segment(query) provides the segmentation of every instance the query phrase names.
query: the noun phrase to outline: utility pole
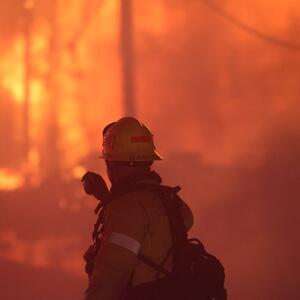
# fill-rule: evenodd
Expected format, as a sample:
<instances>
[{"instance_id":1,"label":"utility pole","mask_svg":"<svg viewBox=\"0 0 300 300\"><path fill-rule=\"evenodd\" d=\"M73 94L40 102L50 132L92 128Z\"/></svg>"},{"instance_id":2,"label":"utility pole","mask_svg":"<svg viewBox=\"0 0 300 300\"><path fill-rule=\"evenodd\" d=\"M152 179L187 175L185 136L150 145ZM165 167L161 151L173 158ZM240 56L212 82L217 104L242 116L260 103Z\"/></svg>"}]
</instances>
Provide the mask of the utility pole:
<instances>
[{"instance_id":1,"label":"utility pole","mask_svg":"<svg viewBox=\"0 0 300 300\"><path fill-rule=\"evenodd\" d=\"M134 81L134 70L133 37L133 15L132 4L133 0L121 0L120 8L121 24L120 32L121 52L122 74L123 81L122 85L123 93L124 107L125 115L130 116L135 116L136 114L135 100Z\"/></svg>"},{"instance_id":2,"label":"utility pole","mask_svg":"<svg viewBox=\"0 0 300 300\"><path fill-rule=\"evenodd\" d=\"M24 8L24 92L23 115L23 155L26 166L29 158L30 144L30 133L29 135L30 127L30 96L31 98L30 91L31 69L31 36L33 16L33 5L24 3ZM28 182L28 174L26 169L25 172L25 181Z\"/></svg>"}]
</instances>

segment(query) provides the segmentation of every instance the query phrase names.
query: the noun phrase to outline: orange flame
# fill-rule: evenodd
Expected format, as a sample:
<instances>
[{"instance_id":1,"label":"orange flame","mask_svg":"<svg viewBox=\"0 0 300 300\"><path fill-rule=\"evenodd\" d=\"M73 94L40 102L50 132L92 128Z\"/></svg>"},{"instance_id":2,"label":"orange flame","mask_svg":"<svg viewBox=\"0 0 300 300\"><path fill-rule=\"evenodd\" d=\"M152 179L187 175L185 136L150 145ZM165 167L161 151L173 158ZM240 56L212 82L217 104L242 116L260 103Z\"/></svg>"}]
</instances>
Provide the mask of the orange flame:
<instances>
[{"instance_id":1,"label":"orange flame","mask_svg":"<svg viewBox=\"0 0 300 300\"><path fill-rule=\"evenodd\" d=\"M24 184L24 179L22 175L22 174L15 172L11 170L5 169L0 169L0 190L13 190L22 187Z\"/></svg>"},{"instance_id":2,"label":"orange flame","mask_svg":"<svg viewBox=\"0 0 300 300\"><path fill-rule=\"evenodd\" d=\"M1 83L2 87L8 91L16 102L20 104L24 99L24 39L22 36L18 36L14 41L12 45L8 50L5 55L1 60L0 69L1 79L2 77Z\"/></svg>"},{"instance_id":3,"label":"orange flame","mask_svg":"<svg viewBox=\"0 0 300 300\"><path fill-rule=\"evenodd\" d=\"M59 0L56 9L57 15L55 27L51 21L43 16L43 5L34 5L34 1L24 1L25 8L31 11L31 19L27 37L22 33L18 33L0 61L0 84L9 94L16 104L17 116L17 132L13 132L22 143L24 131L23 125L26 85L28 93L28 127L29 147L26 151L26 158L20 165L21 174L30 180L25 183L36 185L40 183L43 176L47 173L47 169L41 170L41 165L45 166L50 155L59 156L57 160L60 170L78 176L78 167L74 174L74 170L89 153L99 148L100 141L94 138L97 134L98 130L111 120L112 115L119 116L122 110L121 97L118 43L119 29L118 1L106 0L100 3L96 1L91 1L91 6L87 6L85 1L74 2L71 10L68 3ZM1 184L12 189L21 185L20 179L4 178L5 170L0 180L10 182ZM48 131L54 123L58 129L53 141L48 140ZM47 148L49 143L56 145L57 154L49 154ZM26 46L29 50L29 55L25 57ZM55 109L51 108L51 103L55 103ZM88 138L93 135L93 139Z\"/></svg>"}]
</instances>

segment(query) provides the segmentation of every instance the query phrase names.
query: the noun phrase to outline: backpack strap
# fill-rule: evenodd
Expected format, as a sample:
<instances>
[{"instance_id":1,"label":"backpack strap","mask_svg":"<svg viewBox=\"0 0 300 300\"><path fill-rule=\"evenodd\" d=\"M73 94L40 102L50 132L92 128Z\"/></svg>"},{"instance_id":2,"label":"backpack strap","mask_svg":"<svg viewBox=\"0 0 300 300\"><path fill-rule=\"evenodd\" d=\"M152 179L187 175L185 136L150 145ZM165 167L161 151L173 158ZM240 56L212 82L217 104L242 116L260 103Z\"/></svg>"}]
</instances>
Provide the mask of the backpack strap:
<instances>
[{"instance_id":1,"label":"backpack strap","mask_svg":"<svg viewBox=\"0 0 300 300\"><path fill-rule=\"evenodd\" d=\"M113 201L113 199L128 193L143 190L148 190L153 192L158 195L159 198L165 209L168 219L170 227L170 231L172 242L172 247L168 251L166 256L160 264L155 263L148 258L140 254L136 257L141 261L154 269L158 271L156 278L161 273L166 275L170 273L163 266L171 254L173 255L173 270L176 270L178 265L179 250L188 243L187 235L187 231L184 224L184 221L180 213L180 207L182 204L182 199L176 194L182 189L178 186L174 187L164 186L159 184L145 183L128 183L130 184L121 185L114 189L108 202ZM100 205L96 208L98 214L98 220L94 227L93 239L97 239L100 232L99 229L102 219L103 212L107 203L105 203L102 208Z\"/></svg>"},{"instance_id":2,"label":"backpack strap","mask_svg":"<svg viewBox=\"0 0 300 300\"><path fill-rule=\"evenodd\" d=\"M168 275L170 272L163 267L163 266L165 262L169 256L170 255L170 251L168 251L166 258L163 260L161 264L158 264L154 262L145 256L141 254L138 254L137 258L142 262L147 265L154 269L158 272L156 277L158 277L158 274L163 273L161 274Z\"/></svg>"},{"instance_id":3,"label":"backpack strap","mask_svg":"<svg viewBox=\"0 0 300 300\"><path fill-rule=\"evenodd\" d=\"M181 187L169 188L171 187L164 187L164 191L160 198L163 205L166 211L167 216L169 221L171 237L172 237L172 245L173 262L174 260L173 267L173 271L178 272L181 268L181 251L188 243L188 239L187 230L185 226L183 218L180 211L182 204L182 200L177 194Z\"/></svg>"},{"instance_id":4,"label":"backpack strap","mask_svg":"<svg viewBox=\"0 0 300 300\"><path fill-rule=\"evenodd\" d=\"M137 183L133 184L129 184L122 189L117 191L116 197L126 193L141 190L147 190L152 191L157 194L163 205L164 206L169 223L172 242L172 246L169 250L166 256L160 265L153 262L149 259L142 255L138 255L138 257L141 261L155 269L159 272L165 274L171 273L162 268L171 253L173 256L173 271L180 269L180 250L188 243L187 232L184 222L183 218L180 212L180 208L182 204L182 199L176 194L182 189L178 186L172 188L172 187L155 184L147 183Z\"/></svg>"}]
</instances>

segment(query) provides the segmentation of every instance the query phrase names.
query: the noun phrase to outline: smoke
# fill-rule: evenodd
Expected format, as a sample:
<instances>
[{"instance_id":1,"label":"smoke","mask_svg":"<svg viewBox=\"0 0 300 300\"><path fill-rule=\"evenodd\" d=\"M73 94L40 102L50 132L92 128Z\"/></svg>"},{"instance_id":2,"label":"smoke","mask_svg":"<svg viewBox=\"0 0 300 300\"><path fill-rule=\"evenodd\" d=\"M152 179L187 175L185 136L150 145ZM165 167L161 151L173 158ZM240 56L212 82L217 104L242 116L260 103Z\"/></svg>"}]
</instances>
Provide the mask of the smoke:
<instances>
[{"instance_id":1,"label":"smoke","mask_svg":"<svg viewBox=\"0 0 300 300\"><path fill-rule=\"evenodd\" d=\"M271 299L277 300L298 298L299 277L297 273L299 240L298 204L300 169L299 97L300 93L298 78L300 61L298 53L266 43L237 29L198 1L168 0L134 1L134 39L135 77L138 117L152 129L158 150L166 159L153 165L162 175L165 184L182 186L181 195L194 211L195 223L190 235L200 237L209 251L221 258L226 268L226 283L230 299ZM104 174L104 167L97 159L100 146L100 133L105 124L122 117L121 87L118 33L118 2L108 0L99 5L93 0L93 12L81 1L72 4L73 9L66 9L67 2L59 1L56 29L57 39L47 42L53 35L48 10L52 2L38 0L34 10L35 20L32 24L32 39L34 54L32 61L32 99L31 141L37 154L35 176L42 177L36 182L29 181L22 189L0 192L0 257L4 272L0 279L8 286L0 292L7 299L17 299L22 290L24 299L79 299L85 284L81 256L90 241L89 233L94 221L93 208L97 204L82 192L79 180L81 174L86 168ZM7 172L14 181L29 168L20 156L22 144L21 128L22 104L16 97L22 83L19 72L22 47L12 46L24 43L22 25L12 20L25 18L21 1L1 3L0 33L1 51L6 54L0 62L0 71L9 79L7 84L1 79L0 94L1 152L0 169L12 167L14 172ZM274 3L226 3L225 8L246 21L273 35L295 42L299 35L298 2L281 0ZM47 140L49 124L55 120L59 123L56 140ZM52 160L61 164L51 178L44 177ZM54 154L49 150L56 142L58 159L50 160ZM51 117L51 102L55 107L57 115ZM33 283L38 280L38 289Z\"/></svg>"},{"instance_id":2,"label":"smoke","mask_svg":"<svg viewBox=\"0 0 300 300\"><path fill-rule=\"evenodd\" d=\"M297 197L299 193L299 110L298 100L299 88L295 80L300 61L298 53L277 47L244 35L216 15L206 13L197 5L184 3L180 6L168 7L165 17L166 21L181 13L176 24L161 36L151 32L151 26L138 32L138 65L139 95L142 117L152 126L159 150L165 157L165 161L156 165L163 175L165 182L182 186L182 197L192 206L195 216L195 224L191 234L201 237L209 249L223 260L227 271L227 285L230 299L297 299L297 288L299 284L296 267L299 262L296 252L300 242L297 231L299 225ZM279 16L279 11L273 11L272 21L285 19L280 24L280 33L293 40L299 19Z\"/></svg>"}]
</instances>

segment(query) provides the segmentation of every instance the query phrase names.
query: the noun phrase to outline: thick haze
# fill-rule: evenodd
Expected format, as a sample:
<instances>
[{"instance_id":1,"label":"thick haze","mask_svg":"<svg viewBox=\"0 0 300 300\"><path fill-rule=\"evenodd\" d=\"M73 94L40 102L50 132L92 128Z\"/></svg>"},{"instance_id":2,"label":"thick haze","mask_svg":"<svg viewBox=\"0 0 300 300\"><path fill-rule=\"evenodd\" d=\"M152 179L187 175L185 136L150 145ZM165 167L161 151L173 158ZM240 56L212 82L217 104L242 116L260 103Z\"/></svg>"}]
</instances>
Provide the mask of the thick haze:
<instances>
[{"instance_id":1,"label":"thick haze","mask_svg":"<svg viewBox=\"0 0 300 300\"><path fill-rule=\"evenodd\" d=\"M161 173L165 184L180 185L182 189L181 195L194 210L195 222L191 235L200 237L209 251L220 257L226 268L226 283L230 300L297 300L299 291L299 250L300 123L299 86L300 52L273 45L239 29L210 9L200 1L154 0L150 1L133 1L135 88L137 116L152 129L158 150L166 159L153 167ZM80 299L86 284L81 255L90 242L90 234L94 220L93 209L96 203L81 191L80 177L87 168L105 175L103 163L97 159L101 144L100 131L106 124L123 116L122 89L119 32L119 6L116 0L95 1L36 1L34 6L29 0L25 10L22 1L0 1L0 270L0 297L7 300L58 299ZM217 1L224 9L261 32L300 45L300 6L297 0L278 1ZM27 132L24 119L27 98L29 105L29 120Z\"/></svg>"}]
</instances>

